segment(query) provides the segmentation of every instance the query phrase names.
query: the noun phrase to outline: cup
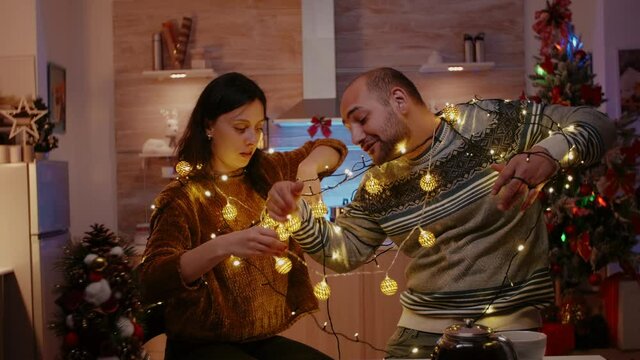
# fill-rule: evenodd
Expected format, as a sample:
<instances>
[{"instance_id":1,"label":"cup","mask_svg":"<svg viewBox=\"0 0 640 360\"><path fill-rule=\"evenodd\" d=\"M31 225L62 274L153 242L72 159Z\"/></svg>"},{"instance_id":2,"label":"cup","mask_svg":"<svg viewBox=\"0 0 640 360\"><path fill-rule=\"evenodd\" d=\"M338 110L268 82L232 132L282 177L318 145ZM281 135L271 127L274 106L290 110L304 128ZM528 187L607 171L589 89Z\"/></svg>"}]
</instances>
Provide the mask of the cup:
<instances>
[{"instance_id":1,"label":"cup","mask_svg":"<svg viewBox=\"0 0 640 360\"><path fill-rule=\"evenodd\" d=\"M517 355L518 360L542 360L545 352L547 337L544 333L532 331L505 331L497 333L507 338L512 342Z\"/></svg>"}]
</instances>

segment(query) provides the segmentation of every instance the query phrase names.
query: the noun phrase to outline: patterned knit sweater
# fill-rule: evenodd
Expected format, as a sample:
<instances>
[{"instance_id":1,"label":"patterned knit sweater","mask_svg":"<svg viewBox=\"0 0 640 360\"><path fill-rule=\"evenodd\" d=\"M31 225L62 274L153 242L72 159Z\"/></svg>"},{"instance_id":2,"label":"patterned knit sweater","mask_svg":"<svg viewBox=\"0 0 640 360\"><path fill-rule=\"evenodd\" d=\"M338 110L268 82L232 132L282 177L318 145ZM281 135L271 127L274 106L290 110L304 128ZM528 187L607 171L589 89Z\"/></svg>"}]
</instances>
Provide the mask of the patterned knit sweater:
<instances>
[{"instance_id":1,"label":"patterned knit sweater","mask_svg":"<svg viewBox=\"0 0 640 360\"><path fill-rule=\"evenodd\" d=\"M613 139L613 127L604 115L592 109L536 105L527 103L487 100L469 104L458 105L460 120L453 125L442 122L435 135L433 145L416 159L398 159L370 169L364 177L353 200L337 218L335 224L311 216L310 206L301 200L302 226L293 236L307 253L320 261L325 254L342 253L338 261L326 260L327 266L339 272L350 271L369 259L387 237L412 259L406 269L407 287L399 298L404 310L398 325L419 330L438 333L453 322L481 316L481 323L499 330L532 328L539 326L538 308L551 302L553 291L548 271L548 247L546 230L539 201L522 213L518 204L506 212L498 211L496 199L490 192L498 174L489 167L491 163L528 149L535 145L544 146L557 160L563 160L570 146L586 164L597 161ZM439 182L433 191L425 192L420 185L421 178L429 171ZM418 240L421 229L432 232L436 238L434 247L422 247ZM365 183L372 178L378 180L384 190L374 195L365 190ZM550 133L551 119L560 124L566 133ZM524 244L524 250L518 252L517 247Z\"/></svg>"},{"instance_id":2,"label":"patterned knit sweater","mask_svg":"<svg viewBox=\"0 0 640 360\"><path fill-rule=\"evenodd\" d=\"M240 266L234 266L230 258L221 262L194 284L185 284L180 276L179 259L184 252L210 240L213 234L221 235L250 227L258 223L266 201L253 189L246 175L232 176L226 181L217 180L209 176L195 174L187 180L173 180L161 193L155 201L156 208L151 219L151 232L144 255L143 261L139 267L145 301L165 301L165 320L167 336L173 339L194 342L225 341L238 342L262 339L277 334L292 325L300 316L317 309L317 301L313 295L306 266L291 258L293 268L285 275L279 274L274 268L274 259L270 256L255 256L243 259ZM321 145L330 146L341 154L340 164L344 159L347 149L341 142L329 138L303 144L301 148L285 153L264 154L261 158L260 168L271 182L295 179L299 163L316 147ZM221 214L228 197L237 210L237 218L227 222ZM289 241L289 250L302 257L302 251L294 241ZM333 168L320 175L329 175Z\"/></svg>"}]
</instances>

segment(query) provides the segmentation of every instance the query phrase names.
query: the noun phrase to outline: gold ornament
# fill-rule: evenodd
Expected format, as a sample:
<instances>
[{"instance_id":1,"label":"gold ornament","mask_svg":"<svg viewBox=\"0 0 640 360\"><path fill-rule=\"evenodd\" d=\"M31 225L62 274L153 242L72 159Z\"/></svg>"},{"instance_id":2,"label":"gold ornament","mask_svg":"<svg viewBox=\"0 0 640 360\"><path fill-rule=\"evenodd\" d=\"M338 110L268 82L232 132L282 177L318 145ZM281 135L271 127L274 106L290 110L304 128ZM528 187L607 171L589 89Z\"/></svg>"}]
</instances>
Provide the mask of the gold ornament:
<instances>
[{"instance_id":1,"label":"gold ornament","mask_svg":"<svg viewBox=\"0 0 640 360\"><path fill-rule=\"evenodd\" d=\"M288 219L286 223L287 230L291 233L292 233L300 229L301 225L301 221L300 217L296 214L291 215L291 214L287 216Z\"/></svg>"},{"instance_id":2,"label":"gold ornament","mask_svg":"<svg viewBox=\"0 0 640 360\"><path fill-rule=\"evenodd\" d=\"M288 240L290 235L290 233L287 228L284 224L281 224L277 226L276 230L279 240L284 242Z\"/></svg>"},{"instance_id":3,"label":"gold ornament","mask_svg":"<svg viewBox=\"0 0 640 360\"><path fill-rule=\"evenodd\" d=\"M436 239L435 235L432 232L421 229L420 228L419 241L420 245L427 248L432 246L435 245Z\"/></svg>"},{"instance_id":4,"label":"gold ornament","mask_svg":"<svg viewBox=\"0 0 640 360\"><path fill-rule=\"evenodd\" d=\"M189 174L193 169L192 165L189 162L185 161L180 161L176 164L175 169L177 174L182 177L188 176Z\"/></svg>"},{"instance_id":5,"label":"gold ornament","mask_svg":"<svg viewBox=\"0 0 640 360\"><path fill-rule=\"evenodd\" d=\"M318 202L312 205L312 213L315 219L316 218L320 218L324 217L327 213L328 209L326 205L322 200L319 200Z\"/></svg>"},{"instance_id":6,"label":"gold ornament","mask_svg":"<svg viewBox=\"0 0 640 360\"><path fill-rule=\"evenodd\" d=\"M292 268L292 263L290 259L286 257L274 257L275 261L275 268L278 273L283 274L287 274Z\"/></svg>"},{"instance_id":7,"label":"gold ornament","mask_svg":"<svg viewBox=\"0 0 640 360\"><path fill-rule=\"evenodd\" d=\"M420 184L421 188L426 192L429 192L434 190L435 189L437 185L437 181L436 177L428 172L428 173L424 175L421 179Z\"/></svg>"},{"instance_id":8,"label":"gold ornament","mask_svg":"<svg viewBox=\"0 0 640 360\"><path fill-rule=\"evenodd\" d=\"M223 218L227 221L231 221L235 220L237 215L237 208L228 202L227 203L223 208L222 211Z\"/></svg>"},{"instance_id":9,"label":"gold ornament","mask_svg":"<svg viewBox=\"0 0 640 360\"><path fill-rule=\"evenodd\" d=\"M268 229L274 229L278 226L278 222L271 218L267 212L265 211L262 218L260 225L261 226Z\"/></svg>"},{"instance_id":10,"label":"gold ornament","mask_svg":"<svg viewBox=\"0 0 640 360\"><path fill-rule=\"evenodd\" d=\"M241 265L241 258L238 257L233 255L230 255L229 257L229 261L233 266L237 267Z\"/></svg>"},{"instance_id":11,"label":"gold ornament","mask_svg":"<svg viewBox=\"0 0 640 360\"><path fill-rule=\"evenodd\" d=\"M329 297L331 292L330 288L325 279L318 283L314 286L314 294L318 300L327 300Z\"/></svg>"},{"instance_id":12,"label":"gold ornament","mask_svg":"<svg viewBox=\"0 0 640 360\"><path fill-rule=\"evenodd\" d=\"M397 291L398 289L398 285L396 281L388 277L388 274L380 284L380 288L383 294L390 296L394 295Z\"/></svg>"},{"instance_id":13,"label":"gold ornament","mask_svg":"<svg viewBox=\"0 0 640 360\"><path fill-rule=\"evenodd\" d=\"M442 115L444 116L445 120L451 123L458 121L460 113L458 109L455 105L450 104L446 104L443 110L442 111Z\"/></svg>"},{"instance_id":14,"label":"gold ornament","mask_svg":"<svg viewBox=\"0 0 640 360\"><path fill-rule=\"evenodd\" d=\"M377 179L376 179L372 177L366 181L365 186L366 191L373 195L375 195L381 192L382 191L382 187Z\"/></svg>"},{"instance_id":15,"label":"gold ornament","mask_svg":"<svg viewBox=\"0 0 640 360\"><path fill-rule=\"evenodd\" d=\"M96 257L91 263L91 269L99 272L104 270L107 266L108 264L105 258L101 257Z\"/></svg>"}]
</instances>

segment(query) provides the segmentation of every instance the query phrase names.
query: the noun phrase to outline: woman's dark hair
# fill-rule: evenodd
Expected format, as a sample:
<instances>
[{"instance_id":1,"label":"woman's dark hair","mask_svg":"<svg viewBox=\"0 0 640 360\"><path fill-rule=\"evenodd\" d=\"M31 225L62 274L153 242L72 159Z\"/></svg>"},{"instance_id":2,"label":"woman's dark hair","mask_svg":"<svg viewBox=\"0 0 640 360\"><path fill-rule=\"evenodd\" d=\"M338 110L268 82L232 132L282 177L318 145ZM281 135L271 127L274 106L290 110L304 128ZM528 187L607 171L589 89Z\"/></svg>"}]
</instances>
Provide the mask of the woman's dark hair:
<instances>
[{"instance_id":1,"label":"woman's dark hair","mask_svg":"<svg viewBox=\"0 0 640 360\"><path fill-rule=\"evenodd\" d=\"M177 155L180 160L186 161L195 166L199 164L203 165L201 171L208 174L212 174L213 170L211 166L213 156L211 144L207 136L207 129L222 115L257 100L262 104L266 115L266 98L264 92L254 81L242 74L236 72L232 72L220 76L211 81L201 93L191 114L188 124L177 146ZM259 169L255 169L255 165L262 152L257 150L246 168L252 182L254 182L259 193L263 193L264 180Z\"/></svg>"}]
</instances>

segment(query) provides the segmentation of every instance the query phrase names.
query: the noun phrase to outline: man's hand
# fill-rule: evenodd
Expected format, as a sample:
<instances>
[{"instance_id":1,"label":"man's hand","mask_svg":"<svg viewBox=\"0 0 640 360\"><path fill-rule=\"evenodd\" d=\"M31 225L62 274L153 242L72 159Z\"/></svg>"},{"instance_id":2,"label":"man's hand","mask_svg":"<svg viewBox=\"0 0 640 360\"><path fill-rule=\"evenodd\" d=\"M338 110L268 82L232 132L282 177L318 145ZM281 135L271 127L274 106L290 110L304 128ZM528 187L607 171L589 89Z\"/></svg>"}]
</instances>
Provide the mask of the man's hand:
<instances>
[{"instance_id":1,"label":"man's hand","mask_svg":"<svg viewBox=\"0 0 640 360\"><path fill-rule=\"evenodd\" d=\"M553 176L559 167L545 148L534 146L526 153L519 154L515 156L506 164L492 164L491 167L500 173L492 190L492 195L498 195L498 209L504 211L510 209L521 196L525 198L521 206L521 211L525 210L533 204L547 180Z\"/></svg>"},{"instance_id":2,"label":"man's hand","mask_svg":"<svg viewBox=\"0 0 640 360\"><path fill-rule=\"evenodd\" d=\"M301 195L303 189L304 183L302 182L281 181L274 184L267 195L266 208L270 216L276 221L283 222L287 220L287 216L297 210L297 203Z\"/></svg>"}]
</instances>

